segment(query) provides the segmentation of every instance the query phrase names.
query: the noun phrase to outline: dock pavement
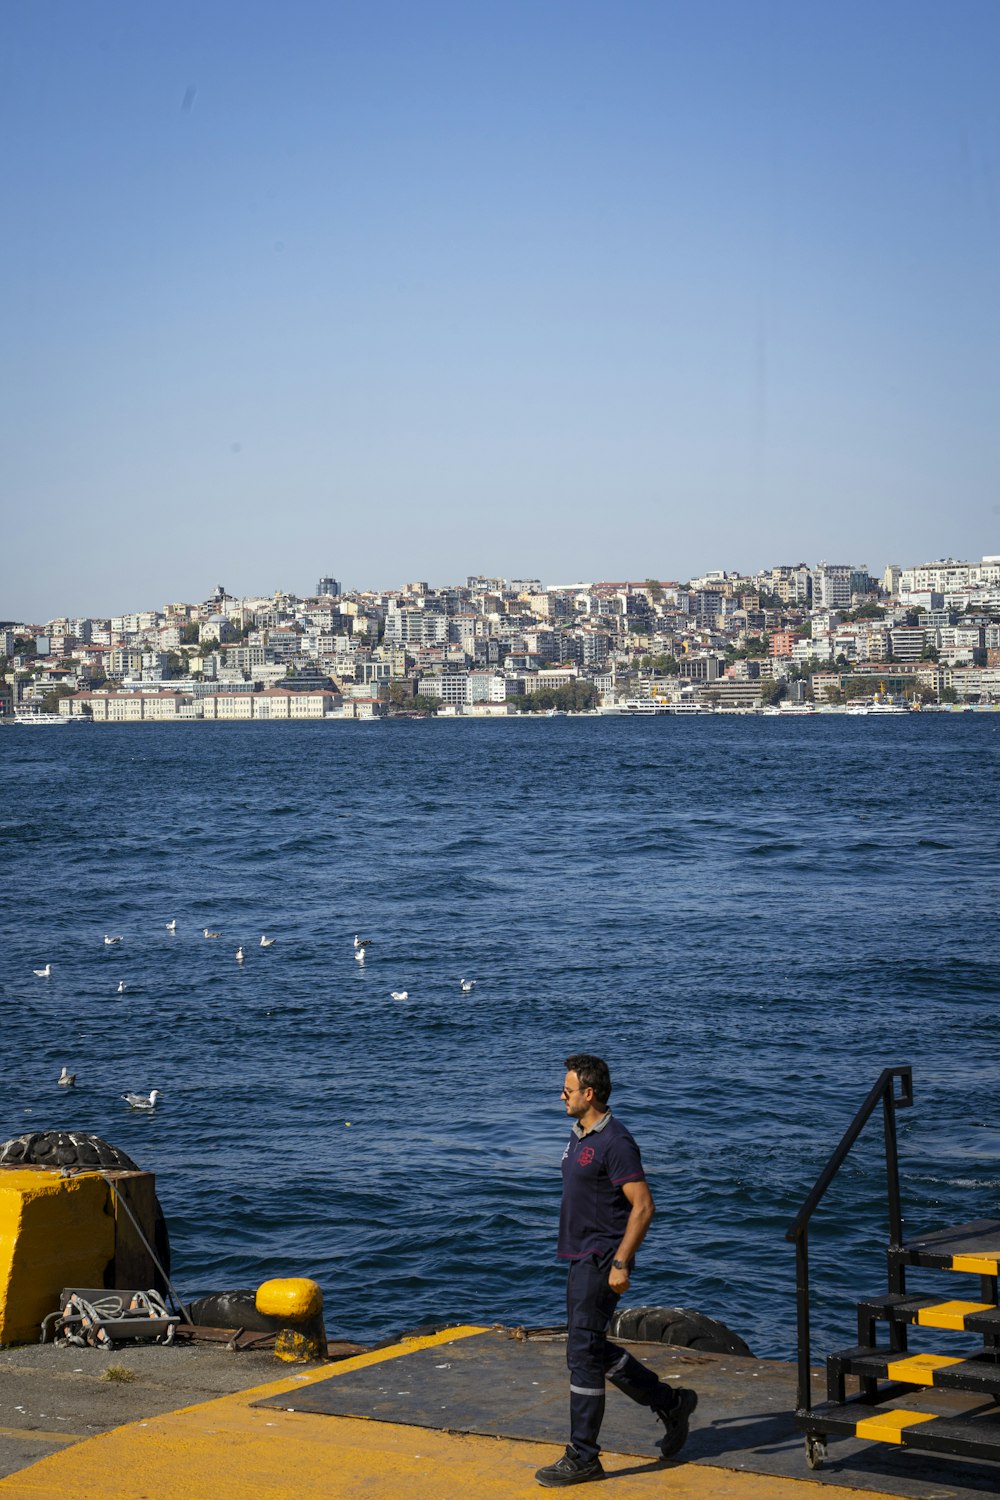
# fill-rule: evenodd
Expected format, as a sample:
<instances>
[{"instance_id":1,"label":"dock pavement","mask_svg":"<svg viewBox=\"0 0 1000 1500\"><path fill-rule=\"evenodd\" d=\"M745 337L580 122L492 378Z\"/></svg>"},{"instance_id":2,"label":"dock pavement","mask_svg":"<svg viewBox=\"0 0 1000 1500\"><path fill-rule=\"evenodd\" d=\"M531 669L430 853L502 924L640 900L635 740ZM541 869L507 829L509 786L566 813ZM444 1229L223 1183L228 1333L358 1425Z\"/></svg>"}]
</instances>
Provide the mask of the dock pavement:
<instances>
[{"instance_id":1,"label":"dock pavement","mask_svg":"<svg viewBox=\"0 0 1000 1500\"><path fill-rule=\"evenodd\" d=\"M297 1500L450 1500L469 1494L480 1500L538 1500L534 1471L559 1456L565 1441L568 1400L563 1338L500 1328L454 1327L340 1359L302 1366L279 1365L270 1353L211 1347L132 1346L115 1351L30 1345L0 1352L0 1495L3 1500ZM832 1500L831 1490L872 1500L969 1500L1000 1491L1000 1466L947 1461L854 1440L833 1443L821 1470L806 1468L802 1437L791 1420L796 1372L787 1364L641 1344L630 1346L668 1381L694 1386L701 1395L689 1442L677 1459L665 1464L656 1453L657 1426L646 1412L609 1390L600 1494L623 1500Z\"/></svg>"}]
</instances>

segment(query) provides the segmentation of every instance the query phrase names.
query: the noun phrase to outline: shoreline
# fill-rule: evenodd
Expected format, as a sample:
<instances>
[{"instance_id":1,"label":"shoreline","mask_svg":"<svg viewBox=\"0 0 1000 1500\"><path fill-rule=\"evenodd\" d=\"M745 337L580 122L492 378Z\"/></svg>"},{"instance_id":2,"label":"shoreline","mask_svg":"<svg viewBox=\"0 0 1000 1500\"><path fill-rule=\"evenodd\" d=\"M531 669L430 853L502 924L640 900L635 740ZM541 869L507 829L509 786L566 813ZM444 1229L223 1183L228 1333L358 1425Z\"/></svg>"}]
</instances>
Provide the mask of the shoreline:
<instances>
[{"instance_id":1,"label":"shoreline","mask_svg":"<svg viewBox=\"0 0 1000 1500\"><path fill-rule=\"evenodd\" d=\"M0 728L52 728L86 724L107 728L191 725L224 727L273 724L375 724L427 722L462 723L545 721L551 719L652 719L759 718L782 721L835 717L866 718L911 717L928 714L954 716L1000 714L1000 703L924 706L917 708L895 707L888 709L858 708L845 705L824 705L805 707L713 707L705 705L655 705L648 707L608 707L591 710L569 710L505 713L462 713L367 715L362 716L335 714L297 718L244 717L218 718L191 715L147 718L97 719L85 714L49 716L0 717Z\"/></svg>"}]
</instances>

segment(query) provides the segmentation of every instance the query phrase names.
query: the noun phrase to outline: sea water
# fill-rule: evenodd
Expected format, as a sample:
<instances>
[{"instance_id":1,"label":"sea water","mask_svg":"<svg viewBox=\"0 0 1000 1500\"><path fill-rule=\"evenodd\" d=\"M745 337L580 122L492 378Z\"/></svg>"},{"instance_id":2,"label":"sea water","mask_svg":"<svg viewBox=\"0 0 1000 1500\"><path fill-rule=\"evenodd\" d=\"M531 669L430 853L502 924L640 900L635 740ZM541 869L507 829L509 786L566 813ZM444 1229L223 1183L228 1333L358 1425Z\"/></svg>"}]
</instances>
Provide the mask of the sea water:
<instances>
[{"instance_id":1,"label":"sea water","mask_svg":"<svg viewBox=\"0 0 1000 1500\"><path fill-rule=\"evenodd\" d=\"M604 1054L615 1078L613 1107L637 1137L658 1208L627 1301L693 1307L728 1322L761 1356L791 1356L795 1340L794 1257L783 1232L882 1067L912 1062L916 1105L899 1116L904 1209L909 1233L1000 1213L998 906L1000 895L1000 715L911 715L905 718L516 719L507 721L10 728L0 731L0 856L2 860L0 1133L69 1128L98 1133L154 1172L172 1238L174 1282L185 1297L296 1273L322 1283L329 1333L367 1340L428 1323L465 1319L537 1326L562 1320L562 1274L553 1256L566 1118L559 1094L568 1052ZM877 1115L818 1210L811 1235L816 1352L853 1339L853 1299L884 1286L885 1176ZM152 1115L133 1114L119 1095L157 1087L163 1097ZM55 1087L63 1063L78 1075L73 1091ZM372 939L364 965L355 961L354 934Z\"/></svg>"}]
</instances>

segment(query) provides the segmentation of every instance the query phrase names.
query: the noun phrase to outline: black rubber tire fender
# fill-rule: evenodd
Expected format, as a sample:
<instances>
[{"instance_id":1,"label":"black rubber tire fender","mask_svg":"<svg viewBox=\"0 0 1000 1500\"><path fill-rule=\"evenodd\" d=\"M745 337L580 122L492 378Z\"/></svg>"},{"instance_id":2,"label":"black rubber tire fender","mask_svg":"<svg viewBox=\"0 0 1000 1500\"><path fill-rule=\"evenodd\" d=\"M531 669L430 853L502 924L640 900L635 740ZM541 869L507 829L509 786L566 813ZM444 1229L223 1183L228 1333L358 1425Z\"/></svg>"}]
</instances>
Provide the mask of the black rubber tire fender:
<instances>
[{"instance_id":1,"label":"black rubber tire fender","mask_svg":"<svg viewBox=\"0 0 1000 1500\"><path fill-rule=\"evenodd\" d=\"M753 1357L752 1351L742 1338L720 1321L692 1309L654 1306L638 1306L619 1309L613 1317L610 1330L612 1336L644 1342L657 1342L707 1352Z\"/></svg>"}]
</instances>

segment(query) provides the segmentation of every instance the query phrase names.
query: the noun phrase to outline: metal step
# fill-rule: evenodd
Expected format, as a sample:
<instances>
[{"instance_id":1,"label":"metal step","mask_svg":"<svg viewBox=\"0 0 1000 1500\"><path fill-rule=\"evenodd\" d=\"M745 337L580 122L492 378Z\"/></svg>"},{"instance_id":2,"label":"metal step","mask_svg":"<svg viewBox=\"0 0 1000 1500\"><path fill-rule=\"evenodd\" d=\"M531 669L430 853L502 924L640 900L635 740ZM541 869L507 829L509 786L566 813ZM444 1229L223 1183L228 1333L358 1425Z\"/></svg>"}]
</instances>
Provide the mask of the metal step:
<instances>
[{"instance_id":1,"label":"metal step","mask_svg":"<svg viewBox=\"0 0 1000 1500\"><path fill-rule=\"evenodd\" d=\"M884 1408L857 1400L839 1404L829 1403L796 1414L796 1424L808 1435L829 1435L892 1443L924 1451L1000 1461L1000 1421L981 1416L978 1411L958 1416L944 1416L901 1408Z\"/></svg>"},{"instance_id":2,"label":"metal step","mask_svg":"<svg viewBox=\"0 0 1000 1500\"><path fill-rule=\"evenodd\" d=\"M855 1376L862 1380L891 1381L899 1388L907 1386L969 1391L980 1395L993 1397L1000 1393L1000 1356L994 1351L980 1351L968 1357L930 1353L901 1353L887 1349L861 1346L828 1356L828 1378L830 1401L843 1403L845 1376Z\"/></svg>"},{"instance_id":3,"label":"metal step","mask_svg":"<svg viewBox=\"0 0 1000 1500\"><path fill-rule=\"evenodd\" d=\"M926 1294L900 1295L882 1294L861 1299L858 1304L859 1328L863 1327L864 1319L888 1321L892 1323L953 1330L979 1334L1000 1336L1000 1307L992 1303L948 1299Z\"/></svg>"},{"instance_id":4,"label":"metal step","mask_svg":"<svg viewBox=\"0 0 1000 1500\"><path fill-rule=\"evenodd\" d=\"M997 1277L1000 1258L1000 1220L979 1220L967 1224L936 1231L928 1235L905 1241L900 1250L889 1250L890 1262L903 1265L918 1265L936 1269L952 1270L983 1276Z\"/></svg>"}]
</instances>

